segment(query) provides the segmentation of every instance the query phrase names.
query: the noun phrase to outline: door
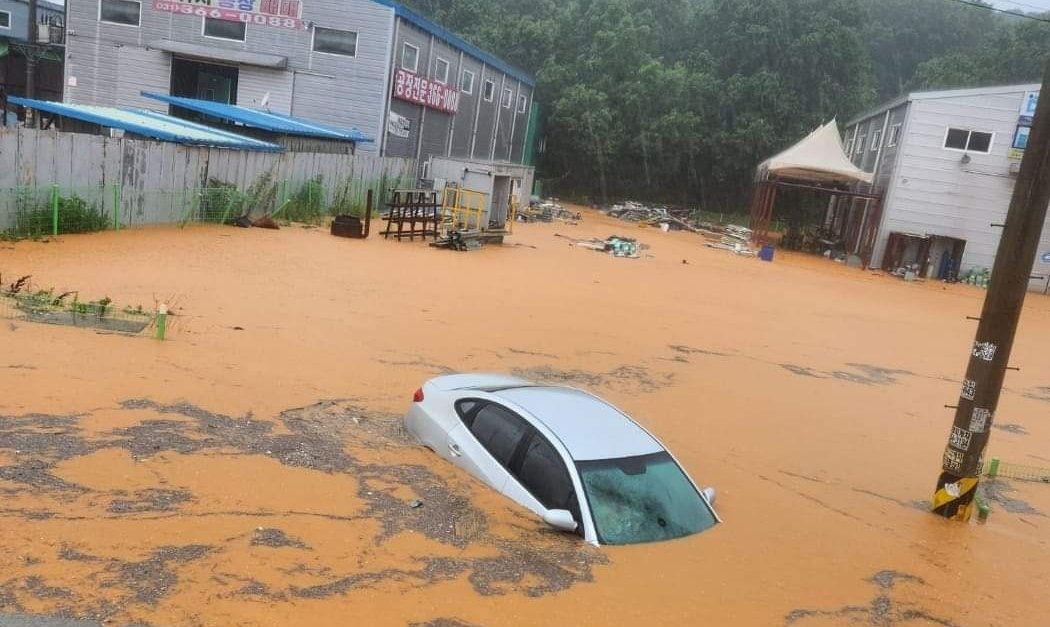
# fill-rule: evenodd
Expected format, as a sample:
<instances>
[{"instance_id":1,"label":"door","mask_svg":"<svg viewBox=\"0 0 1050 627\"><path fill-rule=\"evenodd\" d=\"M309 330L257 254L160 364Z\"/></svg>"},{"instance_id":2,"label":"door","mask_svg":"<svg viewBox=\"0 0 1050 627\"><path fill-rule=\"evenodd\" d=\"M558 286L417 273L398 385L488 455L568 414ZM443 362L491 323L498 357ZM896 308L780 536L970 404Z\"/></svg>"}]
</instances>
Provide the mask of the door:
<instances>
[{"instance_id":1,"label":"door","mask_svg":"<svg viewBox=\"0 0 1050 627\"><path fill-rule=\"evenodd\" d=\"M238 67L197 61L176 57L172 59L170 95L230 104L236 103L239 72ZM172 105L171 110L172 115L196 121L204 121L204 115Z\"/></svg>"},{"instance_id":2,"label":"door","mask_svg":"<svg viewBox=\"0 0 1050 627\"><path fill-rule=\"evenodd\" d=\"M512 479L506 483L502 493L518 502L525 504L533 511L541 516L548 510L569 510L578 524L577 530L582 530L582 524L577 496L570 473L562 456L544 436L534 429L530 429L531 433L518 459L514 459L510 468Z\"/></svg>"},{"instance_id":3,"label":"door","mask_svg":"<svg viewBox=\"0 0 1050 627\"><path fill-rule=\"evenodd\" d=\"M449 457L456 464L487 483L496 490L502 492L510 478L509 468L519 447L529 432L529 425L522 418L506 408L494 403L474 400L465 400L457 403L457 411L461 418L461 423L448 432L447 441Z\"/></svg>"}]
</instances>

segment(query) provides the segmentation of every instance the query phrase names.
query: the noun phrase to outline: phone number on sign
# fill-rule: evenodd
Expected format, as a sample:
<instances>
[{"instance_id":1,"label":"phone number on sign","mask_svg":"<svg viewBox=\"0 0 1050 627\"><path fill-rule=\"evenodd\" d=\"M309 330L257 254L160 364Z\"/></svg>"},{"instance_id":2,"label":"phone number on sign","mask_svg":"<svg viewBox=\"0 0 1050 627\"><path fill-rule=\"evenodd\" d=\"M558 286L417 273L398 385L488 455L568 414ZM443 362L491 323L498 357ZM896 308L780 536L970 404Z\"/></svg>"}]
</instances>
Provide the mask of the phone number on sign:
<instances>
[{"instance_id":1,"label":"phone number on sign","mask_svg":"<svg viewBox=\"0 0 1050 627\"><path fill-rule=\"evenodd\" d=\"M295 18L285 17L240 11L235 9L193 6L177 2L167 2L160 0L154 0L153 9L184 15L191 15L231 21L238 21L252 24L293 29L304 29L303 21Z\"/></svg>"}]
</instances>

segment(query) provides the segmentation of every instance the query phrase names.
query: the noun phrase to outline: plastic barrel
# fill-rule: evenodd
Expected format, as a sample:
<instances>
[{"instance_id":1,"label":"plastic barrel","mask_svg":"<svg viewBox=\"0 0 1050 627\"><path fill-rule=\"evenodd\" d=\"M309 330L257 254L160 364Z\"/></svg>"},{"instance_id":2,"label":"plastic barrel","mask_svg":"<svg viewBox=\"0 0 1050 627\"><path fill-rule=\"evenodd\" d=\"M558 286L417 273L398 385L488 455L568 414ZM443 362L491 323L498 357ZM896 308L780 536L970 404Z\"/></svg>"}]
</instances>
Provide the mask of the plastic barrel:
<instances>
[{"instance_id":1,"label":"plastic barrel","mask_svg":"<svg viewBox=\"0 0 1050 627\"><path fill-rule=\"evenodd\" d=\"M760 250L758 257L763 261L772 262L774 257L774 247L771 245L764 245Z\"/></svg>"}]
</instances>

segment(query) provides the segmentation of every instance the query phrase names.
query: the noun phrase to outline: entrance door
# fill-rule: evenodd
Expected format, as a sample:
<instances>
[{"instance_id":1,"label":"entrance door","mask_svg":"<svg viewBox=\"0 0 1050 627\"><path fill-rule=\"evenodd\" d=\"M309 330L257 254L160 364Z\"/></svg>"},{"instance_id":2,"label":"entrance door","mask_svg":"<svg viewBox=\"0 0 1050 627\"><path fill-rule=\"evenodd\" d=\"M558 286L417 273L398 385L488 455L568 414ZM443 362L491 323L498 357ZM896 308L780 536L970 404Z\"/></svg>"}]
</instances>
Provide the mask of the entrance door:
<instances>
[{"instance_id":1,"label":"entrance door","mask_svg":"<svg viewBox=\"0 0 1050 627\"><path fill-rule=\"evenodd\" d=\"M493 192L491 202L490 224L494 225L498 228L504 228L507 222L509 205L511 194L511 181L510 177L504 176L495 176L493 182Z\"/></svg>"},{"instance_id":2,"label":"entrance door","mask_svg":"<svg viewBox=\"0 0 1050 627\"><path fill-rule=\"evenodd\" d=\"M237 67L215 64L176 57L172 60L170 95L205 100L227 104L235 104L237 100L237 89L239 72ZM171 110L172 115L188 119L199 120L202 115L172 105Z\"/></svg>"}]
</instances>

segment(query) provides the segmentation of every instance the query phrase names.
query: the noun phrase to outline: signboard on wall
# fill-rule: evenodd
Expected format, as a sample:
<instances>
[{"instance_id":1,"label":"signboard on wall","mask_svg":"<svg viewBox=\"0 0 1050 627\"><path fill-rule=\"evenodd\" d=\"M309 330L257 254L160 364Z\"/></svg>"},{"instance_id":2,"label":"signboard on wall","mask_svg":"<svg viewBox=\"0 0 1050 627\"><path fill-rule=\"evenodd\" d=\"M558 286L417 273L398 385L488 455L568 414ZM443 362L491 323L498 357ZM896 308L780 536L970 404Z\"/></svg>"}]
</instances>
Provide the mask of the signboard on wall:
<instances>
[{"instance_id":1,"label":"signboard on wall","mask_svg":"<svg viewBox=\"0 0 1050 627\"><path fill-rule=\"evenodd\" d=\"M388 133L396 137L402 138L406 138L410 137L411 125L411 121L406 117L400 115L390 110L387 127Z\"/></svg>"},{"instance_id":2,"label":"signboard on wall","mask_svg":"<svg viewBox=\"0 0 1050 627\"><path fill-rule=\"evenodd\" d=\"M449 113L457 113L461 94L447 85L431 80L402 68L398 68L395 74L393 92L393 97L402 100L425 106L429 108Z\"/></svg>"},{"instance_id":3,"label":"signboard on wall","mask_svg":"<svg viewBox=\"0 0 1050 627\"><path fill-rule=\"evenodd\" d=\"M1019 160L1023 159L1025 149L1027 145L1031 129L1032 123L1038 103L1040 92L1038 91L1025 92L1020 108L1018 126L1015 133L1014 140L1008 155L1009 159L1014 160Z\"/></svg>"},{"instance_id":4,"label":"signboard on wall","mask_svg":"<svg viewBox=\"0 0 1050 627\"><path fill-rule=\"evenodd\" d=\"M1050 252L1046 252L1042 257L1042 261L1045 263L1050 263Z\"/></svg>"},{"instance_id":5,"label":"signboard on wall","mask_svg":"<svg viewBox=\"0 0 1050 627\"><path fill-rule=\"evenodd\" d=\"M231 21L238 21L256 25L293 29L305 29L302 18L302 0L152 0L152 6L154 10L186 15L191 15Z\"/></svg>"}]
</instances>

